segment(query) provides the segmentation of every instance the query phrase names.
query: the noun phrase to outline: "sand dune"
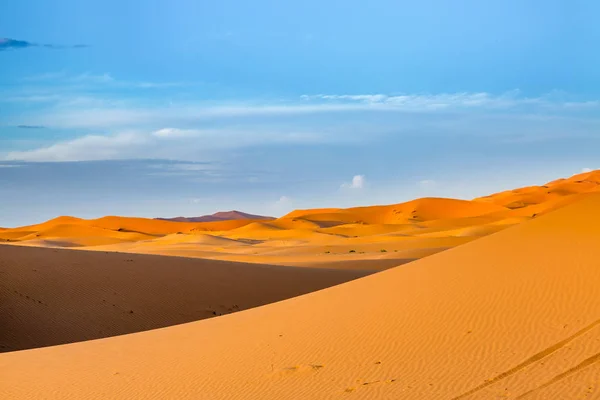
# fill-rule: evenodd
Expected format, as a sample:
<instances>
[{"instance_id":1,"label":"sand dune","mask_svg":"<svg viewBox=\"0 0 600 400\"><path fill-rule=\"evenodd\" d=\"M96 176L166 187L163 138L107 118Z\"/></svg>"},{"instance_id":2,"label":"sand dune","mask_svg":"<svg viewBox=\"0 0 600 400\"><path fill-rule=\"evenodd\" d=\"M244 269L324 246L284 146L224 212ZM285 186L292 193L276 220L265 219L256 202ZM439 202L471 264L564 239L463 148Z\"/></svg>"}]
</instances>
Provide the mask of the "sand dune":
<instances>
[{"instance_id":1,"label":"sand dune","mask_svg":"<svg viewBox=\"0 0 600 400\"><path fill-rule=\"evenodd\" d=\"M380 251L407 250L405 237L424 235L429 228L428 247L439 250L466 242L452 238L457 221L466 226L480 223L472 218L490 215L496 215L485 220L486 223L509 217L500 213L511 210L488 202L473 202L449 199L426 198L396 205L352 208L297 211L278 219L267 221L237 220L195 223L124 217L105 217L93 220L84 220L72 217L62 217L40 224L0 232L0 239L31 245L53 247L76 247L96 250L173 255L297 266L324 267L332 265L339 269L346 261L348 268L353 269L359 264L376 271L391 266L391 262L378 263ZM337 255L350 253L369 254L360 258L348 259ZM499 229L479 229L481 234ZM363 262L366 257L375 261L370 265ZM458 237L477 237L457 232ZM385 249L376 243L386 243ZM427 226L434 221L437 226ZM297 257L310 254L309 258ZM399 264L406 258L399 258ZM314 259L320 255L323 259Z\"/></svg>"},{"instance_id":2,"label":"sand dune","mask_svg":"<svg viewBox=\"0 0 600 400\"><path fill-rule=\"evenodd\" d=\"M364 271L342 271L290 268L275 266L157 256L73 251L59 249L27 248L15 246L0 246L0 315L2 328L0 332L0 351L11 351L92 339L129 333L193 321L246 309L310 292L366 275Z\"/></svg>"},{"instance_id":3,"label":"sand dune","mask_svg":"<svg viewBox=\"0 0 600 400\"><path fill-rule=\"evenodd\" d=\"M330 266L353 269L359 264L371 270L381 270L390 266L390 262L381 262L381 252L414 252L397 259L401 262L406 259L418 258L451 248L535 218L577 201L587 194L600 189L600 172L596 171L554 181L541 186L531 186L494 194L471 201L440 198L424 198L398 204L340 209L336 208L297 210L281 218L268 220L251 220L252 215L240 213L216 214L218 218L239 218L209 222L183 222L114 216L88 220L71 217L61 217L36 225L0 231L0 241L48 247L74 247L91 250L173 255L247 262L311 267L315 268ZM374 262L365 263L368 258Z\"/></svg>"},{"instance_id":4,"label":"sand dune","mask_svg":"<svg viewBox=\"0 0 600 400\"><path fill-rule=\"evenodd\" d=\"M600 355L600 303L597 299L600 222L600 194L593 194L574 204L443 253L318 292L234 314L177 326L112 338L0 355L1 382L0 395L7 399L41 398L54 399L131 398L224 399L333 399L337 398L436 399L551 399L599 398Z\"/></svg>"},{"instance_id":5,"label":"sand dune","mask_svg":"<svg viewBox=\"0 0 600 400\"><path fill-rule=\"evenodd\" d=\"M600 190L600 171L594 171L587 173L578 174L566 179L560 179L549 182L541 186L533 186L506 191L475 199L475 201L489 202L512 209L530 208L535 205L560 203L563 199L575 195L570 199L575 202L578 198L576 195L594 192ZM552 208L543 211L548 211L554 208Z\"/></svg>"},{"instance_id":6,"label":"sand dune","mask_svg":"<svg viewBox=\"0 0 600 400\"><path fill-rule=\"evenodd\" d=\"M34 233L21 237L20 240L22 241L59 238L74 245L88 246L145 240L154 239L155 236L141 232L117 231L90 226L84 226L76 224L58 224L46 229L42 229Z\"/></svg>"},{"instance_id":7,"label":"sand dune","mask_svg":"<svg viewBox=\"0 0 600 400\"><path fill-rule=\"evenodd\" d=\"M454 218L480 215L505 209L503 207L484 202L470 201L441 198L423 198L404 203L392 205L360 207L346 209L304 210L295 211L282 218L301 218L311 221L340 221L348 223L391 224L405 223L412 220L431 220L445 218Z\"/></svg>"}]
</instances>

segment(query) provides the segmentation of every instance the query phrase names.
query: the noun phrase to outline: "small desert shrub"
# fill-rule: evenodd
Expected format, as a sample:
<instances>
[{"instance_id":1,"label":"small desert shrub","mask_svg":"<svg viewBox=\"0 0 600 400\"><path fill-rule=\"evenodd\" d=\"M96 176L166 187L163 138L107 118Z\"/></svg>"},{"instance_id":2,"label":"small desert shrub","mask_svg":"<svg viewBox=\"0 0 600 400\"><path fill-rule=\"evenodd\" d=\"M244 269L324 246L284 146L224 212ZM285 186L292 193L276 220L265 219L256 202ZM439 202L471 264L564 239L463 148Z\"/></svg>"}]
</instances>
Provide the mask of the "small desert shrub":
<instances>
[{"instance_id":1,"label":"small desert shrub","mask_svg":"<svg viewBox=\"0 0 600 400\"><path fill-rule=\"evenodd\" d=\"M356 250L350 250L349 253L356 253Z\"/></svg>"},{"instance_id":2,"label":"small desert shrub","mask_svg":"<svg viewBox=\"0 0 600 400\"><path fill-rule=\"evenodd\" d=\"M382 249L381 248L380 252L384 253L388 251L386 249Z\"/></svg>"},{"instance_id":3,"label":"small desert shrub","mask_svg":"<svg viewBox=\"0 0 600 400\"><path fill-rule=\"evenodd\" d=\"M325 254L330 254L330 251L325 251Z\"/></svg>"}]
</instances>

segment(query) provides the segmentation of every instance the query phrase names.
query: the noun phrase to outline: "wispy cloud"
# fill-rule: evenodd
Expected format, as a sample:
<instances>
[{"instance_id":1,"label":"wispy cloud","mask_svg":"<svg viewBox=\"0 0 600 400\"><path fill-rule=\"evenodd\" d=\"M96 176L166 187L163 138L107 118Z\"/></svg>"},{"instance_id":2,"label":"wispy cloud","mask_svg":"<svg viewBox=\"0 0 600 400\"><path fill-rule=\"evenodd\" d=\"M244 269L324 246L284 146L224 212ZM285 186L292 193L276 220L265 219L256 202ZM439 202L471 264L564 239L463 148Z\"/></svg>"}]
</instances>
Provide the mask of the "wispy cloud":
<instances>
[{"instance_id":1,"label":"wispy cloud","mask_svg":"<svg viewBox=\"0 0 600 400\"><path fill-rule=\"evenodd\" d=\"M34 47L39 47L53 49L75 49L88 47L89 46L81 44L71 45L41 44L40 44L27 41L8 38L0 38L0 51L11 50L24 49Z\"/></svg>"},{"instance_id":2,"label":"wispy cloud","mask_svg":"<svg viewBox=\"0 0 600 400\"><path fill-rule=\"evenodd\" d=\"M363 94L353 95L307 95L294 99L274 99L270 101L242 101L228 102L192 101L179 102L153 101L142 98L121 98L109 93L99 95L92 90L82 89L66 95L56 93L56 87L43 92L3 96L3 101L46 103L45 107L28 116L33 124L56 128L77 129L126 129L143 127L152 128L159 126L194 124L202 121L238 118L260 118L342 113L383 112L387 114L422 115L430 113L500 113L504 112L527 113L541 117L560 111L566 113L589 112L600 107L600 102L590 101L566 101L555 96L523 97L516 91L495 95L488 93L462 93L423 95L418 94L410 95ZM118 81L108 74L83 74L61 78L66 85L107 85L113 88L122 87L167 87L178 83L146 83ZM157 135L182 135L186 132L164 132Z\"/></svg>"},{"instance_id":3,"label":"wispy cloud","mask_svg":"<svg viewBox=\"0 0 600 400\"><path fill-rule=\"evenodd\" d=\"M493 108L497 109L513 107L519 105L539 105L546 102L544 98L530 98L520 96L520 91L516 90L497 95L484 92L471 93L467 92L432 94L404 94L400 95L372 94L339 95L333 94L304 95L300 97L305 101L324 101L328 103L357 103L380 109L396 109L408 111L427 111L460 108Z\"/></svg>"},{"instance_id":4,"label":"wispy cloud","mask_svg":"<svg viewBox=\"0 0 600 400\"><path fill-rule=\"evenodd\" d=\"M113 134L104 135L92 134L30 150L8 152L3 158L7 160L40 162L45 161L57 162L103 160L160 158L186 160L213 160L224 151L264 144L294 144L321 143L325 140L321 135L316 135L311 132L277 130L273 129L238 129L226 127L216 129L187 129L165 128L155 131L148 132L138 131L125 131Z\"/></svg>"},{"instance_id":5,"label":"wispy cloud","mask_svg":"<svg viewBox=\"0 0 600 400\"><path fill-rule=\"evenodd\" d=\"M140 135L133 133L124 133L110 136L92 135L85 136L68 141L58 143L50 146L27 151L17 151L8 153L5 159L9 160L26 161L85 161L114 159L131 157L138 158L128 150L136 145L135 153L140 150L139 147L144 145L146 138Z\"/></svg>"},{"instance_id":6,"label":"wispy cloud","mask_svg":"<svg viewBox=\"0 0 600 400\"><path fill-rule=\"evenodd\" d=\"M71 75L63 72L32 77L29 82L34 86L41 82L60 82L69 88L76 88L69 92L50 87L44 92L31 92L0 96L0 101L30 101L34 104L18 114L0 115L0 123L5 126L39 127L79 134L78 138L31 149L0 153L0 158L15 160L48 161L94 160L151 157L197 160L214 157L214 151L281 144L369 143L384 137L396 140L400 137L455 134L496 136L498 140L515 137L523 141L545 140L565 133L586 135L598 130L600 120L594 112L594 101L579 101L557 93L533 98L523 96L517 91L496 95L488 93L415 94L399 95L375 94L358 94L350 95L322 94L283 99L232 101L195 100L192 95L181 96L192 100L173 101L163 96L146 96L128 97L133 90L121 92L113 89L122 83L108 73Z\"/></svg>"}]
</instances>

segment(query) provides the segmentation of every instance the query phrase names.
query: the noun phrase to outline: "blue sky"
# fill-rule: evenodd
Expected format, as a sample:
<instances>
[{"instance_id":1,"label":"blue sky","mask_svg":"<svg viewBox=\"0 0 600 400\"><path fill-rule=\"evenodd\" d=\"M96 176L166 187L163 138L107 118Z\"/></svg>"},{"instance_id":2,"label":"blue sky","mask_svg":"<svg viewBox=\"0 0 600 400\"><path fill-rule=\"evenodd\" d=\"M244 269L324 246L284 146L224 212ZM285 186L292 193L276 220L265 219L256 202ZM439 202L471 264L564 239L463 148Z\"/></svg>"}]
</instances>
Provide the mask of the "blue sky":
<instances>
[{"instance_id":1,"label":"blue sky","mask_svg":"<svg viewBox=\"0 0 600 400\"><path fill-rule=\"evenodd\" d=\"M594 1L368 1L218 1L95 1L23 1L0 4L0 53L0 199L0 227L27 224L65 214L91 218L103 215L194 216L232 208L278 216L295 208L391 203L428 195L467 198L521 185L534 184L600 166L597 153L600 143L600 53L594 50L600 40L600 29L594 19L600 8Z\"/></svg>"}]
</instances>

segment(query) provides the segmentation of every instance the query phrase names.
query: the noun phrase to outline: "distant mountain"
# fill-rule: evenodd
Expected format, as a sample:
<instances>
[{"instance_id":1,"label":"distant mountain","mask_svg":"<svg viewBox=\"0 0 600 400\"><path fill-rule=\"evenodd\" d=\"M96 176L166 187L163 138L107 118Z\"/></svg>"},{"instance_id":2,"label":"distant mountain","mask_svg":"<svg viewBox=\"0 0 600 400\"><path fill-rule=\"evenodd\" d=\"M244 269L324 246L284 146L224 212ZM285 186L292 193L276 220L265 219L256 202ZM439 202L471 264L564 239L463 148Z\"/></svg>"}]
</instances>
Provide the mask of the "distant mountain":
<instances>
[{"instance_id":1,"label":"distant mountain","mask_svg":"<svg viewBox=\"0 0 600 400\"><path fill-rule=\"evenodd\" d=\"M206 215L198 217L185 217L163 218L155 218L158 220L162 220L180 222L209 222L231 220L272 220L276 218L266 216L256 215L246 213L239 211L231 210L233 211L218 212L211 215Z\"/></svg>"}]
</instances>

